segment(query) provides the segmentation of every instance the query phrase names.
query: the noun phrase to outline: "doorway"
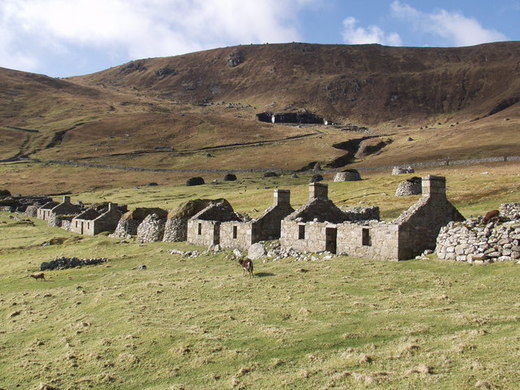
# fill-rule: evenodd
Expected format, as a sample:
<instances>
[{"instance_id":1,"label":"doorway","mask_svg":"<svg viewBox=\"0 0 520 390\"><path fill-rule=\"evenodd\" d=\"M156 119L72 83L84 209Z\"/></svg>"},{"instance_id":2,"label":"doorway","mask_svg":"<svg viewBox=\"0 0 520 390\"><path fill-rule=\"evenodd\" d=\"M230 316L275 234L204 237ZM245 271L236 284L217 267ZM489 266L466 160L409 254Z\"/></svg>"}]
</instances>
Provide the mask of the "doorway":
<instances>
[{"instance_id":1,"label":"doorway","mask_svg":"<svg viewBox=\"0 0 520 390\"><path fill-rule=\"evenodd\" d=\"M337 250L337 229L335 228L326 228L326 251L330 252L331 253L336 254Z\"/></svg>"}]
</instances>

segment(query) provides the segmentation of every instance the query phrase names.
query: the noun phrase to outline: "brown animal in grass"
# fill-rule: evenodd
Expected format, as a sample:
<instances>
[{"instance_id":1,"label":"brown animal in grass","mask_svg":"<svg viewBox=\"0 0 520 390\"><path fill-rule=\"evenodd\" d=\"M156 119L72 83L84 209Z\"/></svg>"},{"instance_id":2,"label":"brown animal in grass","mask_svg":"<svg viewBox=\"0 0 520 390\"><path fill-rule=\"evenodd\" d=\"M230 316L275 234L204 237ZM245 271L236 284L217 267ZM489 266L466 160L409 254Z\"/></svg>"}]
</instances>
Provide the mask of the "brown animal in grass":
<instances>
[{"instance_id":1,"label":"brown animal in grass","mask_svg":"<svg viewBox=\"0 0 520 390\"><path fill-rule=\"evenodd\" d=\"M482 221L482 223L486 224L491 221L491 220L499 217L499 210L492 210L488 212L487 212L484 217Z\"/></svg>"},{"instance_id":2,"label":"brown animal in grass","mask_svg":"<svg viewBox=\"0 0 520 390\"><path fill-rule=\"evenodd\" d=\"M45 276L43 272L39 272L41 273L35 273L30 275L30 277L36 279L40 279L45 280Z\"/></svg>"},{"instance_id":3,"label":"brown animal in grass","mask_svg":"<svg viewBox=\"0 0 520 390\"><path fill-rule=\"evenodd\" d=\"M246 275L249 274L252 278L253 274L253 262L249 259L241 259L238 261L242 268L245 276Z\"/></svg>"}]
</instances>

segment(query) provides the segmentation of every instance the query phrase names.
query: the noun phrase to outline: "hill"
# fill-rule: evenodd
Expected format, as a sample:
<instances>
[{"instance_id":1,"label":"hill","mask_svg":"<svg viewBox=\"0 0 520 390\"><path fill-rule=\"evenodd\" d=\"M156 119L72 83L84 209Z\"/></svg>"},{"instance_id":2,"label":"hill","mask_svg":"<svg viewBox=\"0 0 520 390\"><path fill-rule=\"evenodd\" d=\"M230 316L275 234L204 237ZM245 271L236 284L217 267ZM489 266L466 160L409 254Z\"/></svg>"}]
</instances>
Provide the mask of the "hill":
<instances>
[{"instance_id":1,"label":"hill","mask_svg":"<svg viewBox=\"0 0 520 390\"><path fill-rule=\"evenodd\" d=\"M446 158L450 159L510 155L519 150L520 96L520 42L503 42L462 48L403 48L374 45L318 45L301 43L229 47L173 57L138 60L94 74L61 79L0 68L0 159L28 156L42 161L59 160L78 160L100 164L160 168L221 169L298 169L316 160L340 168L348 164L360 166L388 165ZM337 126L275 124L259 122L255 114L263 112L303 112L307 111L334 122ZM364 152L341 148L349 139ZM351 124L368 126L367 132L362 134Z\"/></svg>"}]
</instances>

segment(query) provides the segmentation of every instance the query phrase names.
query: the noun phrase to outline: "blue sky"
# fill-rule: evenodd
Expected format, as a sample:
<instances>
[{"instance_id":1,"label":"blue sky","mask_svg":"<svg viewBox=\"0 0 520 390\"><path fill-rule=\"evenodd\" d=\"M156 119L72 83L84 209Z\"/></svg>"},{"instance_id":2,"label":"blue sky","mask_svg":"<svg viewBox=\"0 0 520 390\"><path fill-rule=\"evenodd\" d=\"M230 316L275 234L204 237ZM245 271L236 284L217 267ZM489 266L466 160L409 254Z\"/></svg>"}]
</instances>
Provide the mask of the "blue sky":
<instances>
[{"instance_id":1,"label":"blue sky","mask_svg":"<svg viewBox=\"0 0 520 390\"><path fill-rule=\"evenodd\" d=\"M465 46L488 42L520 39L520 0L266 0L0 0L0 66L56 76L68 76L94 72L138 58L175 55L210 48L240 44L285 42L340 43L352 44L375 43L397 46Z\"/></svg>"}]
</instances>

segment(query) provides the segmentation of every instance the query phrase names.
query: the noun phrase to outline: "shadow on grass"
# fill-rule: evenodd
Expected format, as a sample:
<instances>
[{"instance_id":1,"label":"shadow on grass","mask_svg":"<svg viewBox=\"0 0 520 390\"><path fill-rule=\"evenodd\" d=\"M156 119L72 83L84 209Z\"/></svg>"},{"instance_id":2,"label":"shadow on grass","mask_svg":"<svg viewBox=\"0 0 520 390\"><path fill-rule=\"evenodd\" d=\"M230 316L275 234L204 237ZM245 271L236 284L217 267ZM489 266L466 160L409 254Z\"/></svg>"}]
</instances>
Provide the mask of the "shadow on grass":
<instances>
[{"instance_id":1,"label":"shadow on grass","mask_svg":"<svg viewBox=\"0 0 520 390\"><path fill-rule=\"evenodd\" d=\"M258 273L255 273L254 276L259 277L266 277L275 276L275 274L267 272L262 272Z\"/></svg>"}]
</instances>

